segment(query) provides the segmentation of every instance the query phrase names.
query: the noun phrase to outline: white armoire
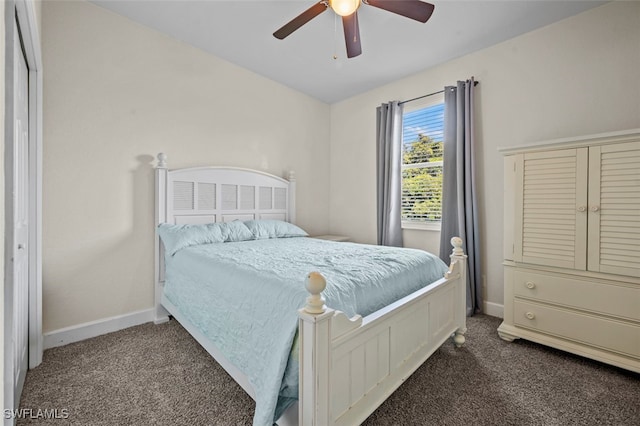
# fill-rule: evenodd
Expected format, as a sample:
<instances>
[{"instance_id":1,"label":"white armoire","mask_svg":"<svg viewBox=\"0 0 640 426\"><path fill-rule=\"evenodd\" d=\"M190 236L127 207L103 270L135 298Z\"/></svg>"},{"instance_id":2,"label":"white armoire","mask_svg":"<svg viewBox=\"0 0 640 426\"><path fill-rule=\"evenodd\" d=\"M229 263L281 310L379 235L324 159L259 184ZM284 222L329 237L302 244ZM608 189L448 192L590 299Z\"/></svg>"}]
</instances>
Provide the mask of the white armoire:
<instances>
[{"instance_id":1,"label":"white armoire","mask_svg":"<svg viewBox=\"0 0 640 426\"><path fill-rule=\"evenodd\" d=\"M500 337L508 341L523 338L634 371L640 372L640 129L561 140L501 150L504 155L504 320L498 330Z\"/></svg>"}]
</instances>

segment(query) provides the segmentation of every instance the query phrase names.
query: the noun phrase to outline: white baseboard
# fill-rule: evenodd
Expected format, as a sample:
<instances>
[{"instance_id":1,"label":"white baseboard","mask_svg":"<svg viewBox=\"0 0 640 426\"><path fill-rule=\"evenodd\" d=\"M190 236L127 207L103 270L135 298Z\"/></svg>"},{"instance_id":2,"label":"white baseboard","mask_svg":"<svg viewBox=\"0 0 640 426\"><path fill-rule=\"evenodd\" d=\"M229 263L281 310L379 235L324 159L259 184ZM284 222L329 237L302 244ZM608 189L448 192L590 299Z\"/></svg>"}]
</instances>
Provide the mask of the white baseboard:
<instances>
[{"instance_id":1,"label":"white baseboard","mask_svg":"<svg viewBox=\"0 0 640 426\"><path fill-rule=\"evenodd\" d=\"M487 314L488 315L497 317L502 318L504 318L504 305L491 302L486 302L485 300L484 305L484 309L483 313Z\"/></svg>"},{"instance_id":2,"label":"white baseboard","mask_svg":"<svg viewBox=\"0 0 640 426\"><path fill-rule=\"evenodd\" d=\"M44 333L43 337L44 349L47 349L60 346L124 329L130 327L153 321L155 310L152 309L145 310L89 322Z\"/></svg>"},{"instance_id":3,"label":"white baseboard","mask_svg":"<svg viewBox=\"0 0 640 426\"><path fill-rule=\"evenodd\" d=\"M155 319L155 312L152 307L151 309L144 310L122 315L81 324L52 331L44 334L43 338L44 348L45 349L61 346L105 334L113 332L152 321ZM484 302L484 313L495 317L504 318L504 306L493 302Z\"/></svg>"}]
</instances>

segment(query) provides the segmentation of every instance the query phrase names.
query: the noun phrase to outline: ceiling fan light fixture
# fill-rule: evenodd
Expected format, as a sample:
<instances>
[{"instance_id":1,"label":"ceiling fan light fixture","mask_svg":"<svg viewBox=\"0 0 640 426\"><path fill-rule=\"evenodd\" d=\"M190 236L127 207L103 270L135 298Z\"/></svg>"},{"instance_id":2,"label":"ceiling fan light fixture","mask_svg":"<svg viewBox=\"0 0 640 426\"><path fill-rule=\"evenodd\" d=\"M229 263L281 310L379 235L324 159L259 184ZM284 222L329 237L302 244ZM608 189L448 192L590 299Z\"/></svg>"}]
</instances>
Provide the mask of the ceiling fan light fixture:
<instances>
[{"instance_id":1,"label":"ceiling fan light fixture","mask_svg":"<svg viewBox=\"0 0 640 426\"><path fill-rule=\"evenodd\" d=\"M329 0L329 6L333 9L335 13L343 17L352 15L357 10L361 3L361 0Z\"/></svg>"}]
</instances>

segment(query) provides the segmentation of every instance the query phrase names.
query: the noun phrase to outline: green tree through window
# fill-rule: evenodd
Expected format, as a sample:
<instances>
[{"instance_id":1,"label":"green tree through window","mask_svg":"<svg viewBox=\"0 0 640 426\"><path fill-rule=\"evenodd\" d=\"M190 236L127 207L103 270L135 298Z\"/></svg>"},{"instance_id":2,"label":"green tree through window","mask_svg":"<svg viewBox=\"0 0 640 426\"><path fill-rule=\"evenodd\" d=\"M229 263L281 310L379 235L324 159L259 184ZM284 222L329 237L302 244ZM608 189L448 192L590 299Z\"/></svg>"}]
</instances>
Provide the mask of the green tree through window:
<instances>
[{"instance_id":1,"label":"green tree through window","mask_svg":"<svg viewBox=\"0 0 640 426\"><path fill-rule=\"evenodd\" d=\"M442 203L443 118L444 105L440 103L429 107L405 113L403 119L402 214L402 221L406 224L440 223L441 219Z\"/></svg>"}]
</instances>

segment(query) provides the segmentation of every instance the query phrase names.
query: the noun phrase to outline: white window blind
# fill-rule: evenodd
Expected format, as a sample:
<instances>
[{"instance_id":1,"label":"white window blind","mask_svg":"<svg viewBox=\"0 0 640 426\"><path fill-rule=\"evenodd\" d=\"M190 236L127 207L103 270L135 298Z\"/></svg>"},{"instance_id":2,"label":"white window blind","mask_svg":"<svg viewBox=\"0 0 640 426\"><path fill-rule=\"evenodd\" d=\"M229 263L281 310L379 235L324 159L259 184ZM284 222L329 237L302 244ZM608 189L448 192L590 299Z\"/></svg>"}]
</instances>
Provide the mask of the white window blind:
<instances>
[{"instance_id":1,"label":"white window blind","mask_svg":"<svg viewBox=\"0 0 640 426\"><path fill-rule=\"evenodd\" d=\"M441 223L442 199L443 142L444 114L444 105L442 97L431 100L431 104L427 106L422 105L415 109L407 111L403 114L402 173L402 217L403 227L437 225Z\"/></svg>"}]
</instances>

